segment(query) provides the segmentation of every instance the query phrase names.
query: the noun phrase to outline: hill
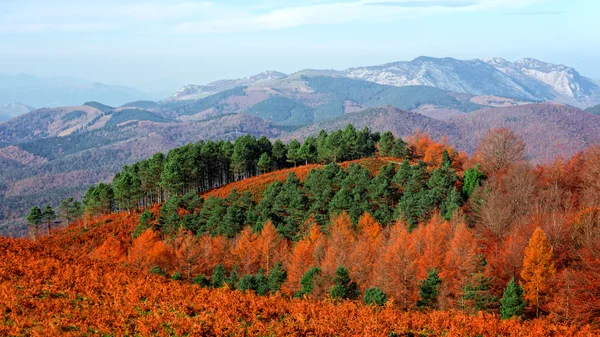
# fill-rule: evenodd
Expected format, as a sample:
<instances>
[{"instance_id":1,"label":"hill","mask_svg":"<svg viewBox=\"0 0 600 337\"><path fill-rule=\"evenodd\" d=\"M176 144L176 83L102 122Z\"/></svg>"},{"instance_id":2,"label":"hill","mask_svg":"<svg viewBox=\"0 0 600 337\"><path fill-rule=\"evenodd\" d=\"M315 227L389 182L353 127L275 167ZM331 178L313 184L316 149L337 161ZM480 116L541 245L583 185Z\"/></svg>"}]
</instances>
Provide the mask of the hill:
<instances>
[{"instance_id":1,"label":"hill","mask_svg":"<svg viewBox=\"0 0 600 337\"><path fill-rule=\"evenodd\" d=\"M71 196L81 197L88 185L102 181L109 181L117 170L123 165L134 162L158 152L166 152L172 148L203 139L209 140L226 139L230 140L247 133L259 136L277 137L282 131L269 123L255 116L241 115L227 115L207 121L185 123L138 121L95 129L85 132L59 135L59 130L54 130L53 124L47 124L52 136L36 139L33 132L19 137L22 142L0 149L0 167L10 167L10 170L1 170L0 177L2 184L0 191L0 223L6 226L10 224L10 229L4 228L4 232L9 231L22 234L23 223L22 216L32 204L44 204L56 199ZM35 159L17 162L19 157L30 157ZM94 109L91 113L101 117L100 111ZM20 118L6 123L21 123ZM46 115L40 111L40 121ZM67 115L61 111L61 116Z\"/></svg>"},{"instance_id":2,"label":"hill","mask_svg":"<svg viewBox=\"0 0 600 337\"><path fill-rule=\"evenodd\" d=\"M585 110L585 111L596 115L600 115L600 104L586 109Z\"/></svg>"},{"instance_id":3,"label":"hill","mask_svg":"<svg viewBox=\"0 0 600 337\"><path fill-rule=\"evenodd\" d=\"M286 136L292 138L304 138L309 135L317 134L321 129L330 131L342 128L348 124L355 125L358 129L366 127L374 131L378 131L382 132L388 130L400 137L404 137L412 134L417 130L421 130L428 133L437 140L445 135L457 137L456 131L452 125L414 112L400 110L394 107L387 106L385 107L369 108L358 112L350 113L344 115L340 117L317 123L293 132Z\"/></svg>"},{"instance_id":4,"label":"hill","mask_svg":"<svg viewBox=\"0 0 600 337\"><path fill-rule=\"evenodd\" d=\"M121 170L110 185L92 185L83 199L84 217L72 201L62 201L71 225L53 229L53 218L38 219L32 210L30 234L36 240L0 238L2 287L12 290L0 292L6 323L0 327L2 334L26 334L33 330L44 334L93 333L118 335L124 330L141 334L216 334L244 332L248 334L400 334L510 336L585 336L597 334L598 304L595 294L599 286L598 239L592 226L582 229L582 225L593 222L598 212L598 174L594 169L600 154L596 148L587 149L581 155L534 169L520 161L520 149L507 143L491 145L478 158L467 158L448 146L421 135L403 141L390 135L364 132L349 126L294 145L243 136L232 142L199 142L174 149L165 156L156 155ZM487 164L487 154L517 159L498 171ZM279 171L263 163L270 161L289 167ZM47 312L71 312L55 317ZM290 167L303 160L312 164ZM553 216L560 224L544 220Z\"/></svg>"}]
</instances>

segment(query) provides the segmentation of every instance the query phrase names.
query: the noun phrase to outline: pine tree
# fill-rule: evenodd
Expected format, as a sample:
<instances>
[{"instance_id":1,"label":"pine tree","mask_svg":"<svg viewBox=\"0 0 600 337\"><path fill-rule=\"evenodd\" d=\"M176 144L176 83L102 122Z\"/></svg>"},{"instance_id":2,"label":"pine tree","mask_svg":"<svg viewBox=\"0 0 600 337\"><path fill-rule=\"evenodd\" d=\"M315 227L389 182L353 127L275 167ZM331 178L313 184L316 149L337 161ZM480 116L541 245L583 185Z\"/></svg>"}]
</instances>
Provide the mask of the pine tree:
<instances>
[{"instance_id":1,"label":"pine tree","mask_svg":"<svg viewBox=\"0 0 600 337\"><path fill-rule=\"evenodd\" d=\"M48 235L50 232L52 223L56 220L56 215L53 209L50 205L46 205L43 210L42 213L42 220L46 225Z\"/></svg>"},{"instance_id":2,"label":"pine tree","mask_svg":"<svg viewBox=\"0 0 600 337\"><path fill-rule=\"evenodd\" d=\"M463 182L462 193L465 200L469 198L472 194L475 188L479 186L484 178L484 174L479 169L479 165L465 171Z\"/></svg>"},{"instance_id":3,"label":"pine tree","mask_svg":"<svg viewBox=\"0 0 600 337\"><path fill-rule=\"evenodd\" d=\"M360 295L360 291L356 282L352 281L350 277L348 269L342 266L339 266L336 271L336 275L333 288L331 290L330 294L332 298L337 299L348 299L353 300L357 299Z\"/></svg>"},{"instance_id":4,"label":"pine tree","mask_svg":"<svg viewBox=\"0 0 600 337\"><path fill-rule=\"evenodd\" d=\"M42 222L42 212L38 206L35 206L31 208L29 213L27 217L27 223L31 233L34 238L36 237L39 227L39 226Z\"/></svg>"},{"instance_id":5,"label":"pine tree","mask_svg":"<svg viewBox=\"0 0 600 337\"><path fill-rule=\"evenodd\" d=\"M296 167L298 163L301 158L299 152L301 146L299 142L295 139L292 139L294 140L290 141L287 147L287 161L291 163Z\"/></svg>"},{"instance_id":6,"label":"pine tree","mask_svg":"<svg viewBox=\"0 0 600 337\"><path fill-rule=\"evenodd\" d=\"M377 148L379 156L384 157L390 156L395 143L395 140L393 135L390 131L386 131L388 132L383 133L378 143L377 144Z\"/></svg>"},{"instance_id":7,"label":"pine tree","mask_svg":"<svg viewBox=\"0 0 600 337\"><path fill-rule=\"evenodd\" d=\"M200 274L200 275L195 276L192 282L194 284L196 284L204 288L209 287L211 284L210 280L205 276Z\"/></svg>"},{"instance_id":8,"label":"pine tree","mask_svg":"<svg viewBox=\"0 0 600 337\"><path fill-rule=\"evenodd\" d=\"M263 173L270 172L273 168L274 164L271 158L267 153L263 153L260 157L257 164L258 165L259 173Z\"/></svg>"},{"instance_id":9,"label":"pine tree","mask_svg":"<svg viewBox=\"0 0 600 337\"><path fill-rule=\"evenodd\" d=\"M224 285L225 281L225 269L222 264L218 264L215 268L212 275L211 281L213 288L220 288Z\"/></svg>"},{"instance_id":10,"label":"pine tree","mask_svg":"<svg viewBox=\"0 0 600 337\"><path fill-rule=\"evenodd\" d=\"M155 216L151 213L149 209L145 209L142 213L139 218L139 224L136 228L132 234L132 237L135 238L139 237L140 235L148 229L151 229L151 222L155 220Z\"/></svg>"},{"instance_id":11,"label":"pine tree","mask_svg":"<svg viewBox=\"0 0 600 337\"><path fill-rule=\"evenodd\" d=\"M370 288L366 289L364 296L364 303L368 305L374 305L383 306L387 301L387 296L383 291L376 287L372 287L374 288Z\"/></svg>"},{"instance_id":12,"label":"pine tree","mask_svg":"<svg viewBox=\"0 0 600 337\"><path fill-rule=\"evenodd\" d=\"M516 283L513 277L509 282L500 301L501 305L500 310L500 314L502 319L508 319L512 317L523 317L523 313L526 303L523 297L523 291L521 287Z\"/></svg>"},{"instance_id":13,"label":"pine tree","mask_svg":"<svg viewBox=\"0 0 600 337\"><path fill-rule=\"evenodd\" d=\"M435 268L428 273L428 277L422 282L420 290L420 295L421 299L417 302L417 306L421 308L430 308L434 309L437 308L438 302L439 287L442 282L438 275L438 272Z\"/></svg>"},{"instance_id":14,"label":"pine tree","mask_svg":"<svg viewBox=\"0 0 600 337\"><path fill-rule=\"evenodd\" d=\"M268 280L268 286L271 293L275 293L280 290L282 285L287 278L287 273L280 262L277 262L271 270L270 269Z\"/></svg>"},{"instance_id":15,"label":"pine tree","mask_svg":"<svg viewBox=\"0 0 600 337\"><path fill-rule=\"evenodd\" d=\"M320 268L316 267L312 267L303 275L300 281L301 288L295 295L295 297L303 297L303 296L312 294L314 288L313 283L315 276L321 273L321 272Z\"/></svg>"},{"instance_id":16,"label":"pine tree","mask_svg":"<svg viewBox=\"0 0 600 337\"><path fill-rule=\"evenodd\" d=\"M546 235L541 228L537 228L530 239L526 249L523 264L523 269L521 273L525 298L529 303L535 306L536 310L536 317L539 316L540 307L543 305L545 296L550 289L550 279L555 275L555 269L552 254L552 249L547 241Z\"/></svg>"}]
</instances>

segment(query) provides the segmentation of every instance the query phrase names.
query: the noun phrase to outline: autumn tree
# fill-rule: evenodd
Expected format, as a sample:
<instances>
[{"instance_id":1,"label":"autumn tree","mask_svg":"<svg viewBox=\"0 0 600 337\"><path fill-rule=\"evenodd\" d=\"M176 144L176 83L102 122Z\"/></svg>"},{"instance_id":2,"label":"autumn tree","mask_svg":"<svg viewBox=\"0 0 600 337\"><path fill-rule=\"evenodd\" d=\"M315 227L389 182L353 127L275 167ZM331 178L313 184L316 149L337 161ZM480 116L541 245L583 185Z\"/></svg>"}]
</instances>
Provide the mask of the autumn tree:
<instances>
[{"instance_id":1,"label":"autumn tree","mask_svg":"<svg viewBox=\"0 0 600 337\"><path fill-rule=\"evenodd\" d=\"M521 277L523 280L523 287L526 300L530 303L535 306L536 312L536 316L539 316L540 307L544 304L545 297L550 289L551 279L555 273L555 269L552 254L552 249L547 241L546 235L542 229L537 228L530 239L529 244L525 251L525 256L523 262L523 269L521 272Z\"/></svg>"},{"instance_id":2,"label":"autumn tree","mask_svg":"<svg viewBox=\"0 0 600 337\"><path fill-rule=\"evenodd\" d=\"M142 233L138 238L134 239L131 247L128 253L128 262L138 268L147 270L153 267L157 267L163 270L169 270L173 259L173 254L170 248L165 245L160 239L157 233L149 229Z\"/></svg>"},{"instance_id":3,"label":"autumn tree","mask_svg":"<svg viewBox=\"0 0 600 337\"><path fill-rule=\"evenodd\" d=\"M472 281L477 268L479 259L478 254L477 241L464 224L459 224L456 229L445 256L442 272L439 275L447 282L444 282L444 287L447 293L446 296L450 306L458 306L460 309L465 307L464 290Z\"/></svg>"},{"instance_id":4,"label":"autumn tree","mask_svg":"<svg viewBox=\"0 0 600 337\"><path fill-rule=\"evenodd\" d=\"M492 174L503 170L521 161L525 160L525 145L522 139L511 130L507 128L502 128L498 129L493 129L488 131L479 145L476 151L475 156L482 165L484 172Z\"/></svg>"},{"instance_id":5,"label":"autumn tree","mask_svg":"<svg viewBox=\"0 0 600 337\"><path fill-rule=\"evenodd\" d=\"M376 269L377 273L376 282L381 285L383 291L391 297L400 308L407 310L411 308L417 300L418 278L418 272L417 251L415 243L414 236L409 233L405 225L398 223L391 228L389 238L381 258L377 260L377 264Z\"/></svg>"},{"instance_id":6,"label":"autumn tree","mask_svg":"<svg viewBox=\"0 0 600 337\"><path fill-rule=\"evenodd\" d=\"M526 303L523 297L523 289L515 281L513 277L508 284L500 301L501 305L500 310L500 314L502 319L508 319L512 317L523 317L523 311L526 305Z\"/></svg>"}]
</instances>

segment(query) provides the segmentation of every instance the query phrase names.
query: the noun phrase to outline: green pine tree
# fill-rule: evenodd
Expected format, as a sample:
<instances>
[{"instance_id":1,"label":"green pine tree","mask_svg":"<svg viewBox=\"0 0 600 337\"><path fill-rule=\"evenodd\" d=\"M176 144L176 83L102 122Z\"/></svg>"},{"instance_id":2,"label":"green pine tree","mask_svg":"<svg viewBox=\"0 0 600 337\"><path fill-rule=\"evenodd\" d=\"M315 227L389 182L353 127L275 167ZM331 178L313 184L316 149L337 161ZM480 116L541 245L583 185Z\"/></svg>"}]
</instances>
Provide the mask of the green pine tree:
<instances>
[{"instance_id":1,"label":"green pine tree","mask_svg":"<svg viewBox=\"0 0 600 337\"><path fill-rule=\"evenodd\" d=\"M374 305L383 306L387 301L387 296L383 291L376 287L374 287L366 289L364 296L364 303L368 305Z\"/></svg>"},{"instance_id":2,"label":"green pine tree","mask_svg":"<svg viewBox=\"0 0 600 337\"><path fill-rule=\"evenodd\" d=\"M500 310L500 314L502 319L508 319L512 317L523 317L524 310L526 303L523 297L523 291L521 287L515 281L513 277L509 282L500 301L501 305Z\"/></svg>"},{"instance_id":3,"label":"green pine tree","mask_svg":"<svg viewBox=\"0 0 600 337\"><path fill-rule=\"evenodd\" d=\"M268 280L268 287L271 293L275 293L280 290L282 285L287 278L287 273L283 266L280 262L277 262L271 270L270 269Z\"/></svg>"},{"instance_id":4,"label":"green pine tree","mask_svg":"<svg viewBox=\"0 0 600 337\"><path fill-rule=\"evenodd\" d=\"M341 266L337 268L336 273L334 284L330 293L331 297L335 299L348 299L353 300L357 299L360 295L360 291L356 282L352 281L350 277L349 272L345 267Z\"/></svg>"},{"instance_id":5,"label":"green pine tree","mask_svg":"<svg viewBox=\"0 0 600 337\"><path fill-rule=\"evenodd\" d=\"M312 267L304 274L300 281L301 288L297 293L296 291L295 297L303 297L303 296L312 294L314 285L313 284L314 279L316 275L320 274L321 272L320 268L316 267Z\"/></svg>"},{"instance_id":6,"label":"green pine tree","mask_svg":"<svg viewBox=\"0 0 600 337\"><path fill-rule=\"evenodd\" d=\"M225 282L225 269L222 264L218 264L215 268L212 275L211 281L213 288L222 288Z\"/></svg>"},{"instance_id":7,"label":"green pine tree","mask_svg":"<svg viewBox=\"0 0 600 337\"><path fill-rule=\"evenodd\" d=\"M430 308L434 309L437 308L438 301L439 287L442 282L438 275L438 270L434 269L429 272L428 276L422 283L420 289L420 295L421 299L417 301L417 306L420 308Z\"/></svg>"}]
</instances>

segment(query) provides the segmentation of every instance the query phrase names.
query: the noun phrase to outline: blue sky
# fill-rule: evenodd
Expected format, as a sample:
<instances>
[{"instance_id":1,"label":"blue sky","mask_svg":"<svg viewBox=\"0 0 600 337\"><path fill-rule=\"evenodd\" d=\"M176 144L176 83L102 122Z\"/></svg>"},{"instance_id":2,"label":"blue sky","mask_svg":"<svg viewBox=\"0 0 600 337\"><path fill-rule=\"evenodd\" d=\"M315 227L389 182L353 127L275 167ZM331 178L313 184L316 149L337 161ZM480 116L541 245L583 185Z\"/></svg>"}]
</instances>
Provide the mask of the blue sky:
<instances>
[{"instance_id":1,"label":"blue sky","mask_svg":"<svg viewBox=\"0 0 600 337\"><path fill-rule=\"evenodd\" d=\"M26 73L41 76L71 76L109 83L130 85L148 89L167 90L188 83L202 84L218 79L248 76L268 69L291 72L306 68L332 68L337 69L411 59L421 55L466 59L499 56L512 60L524 57L534 57L546 61L573 66L586 76L600 79L600 22L597 17L600 12L600 1L594 0L346 0L328 1L322 0L290 1L286 0L244 1L238 0L218 1L110 0L102 1L32 0L2 0L0 4L0 73Z\"/></svg>"}]
</instances>

